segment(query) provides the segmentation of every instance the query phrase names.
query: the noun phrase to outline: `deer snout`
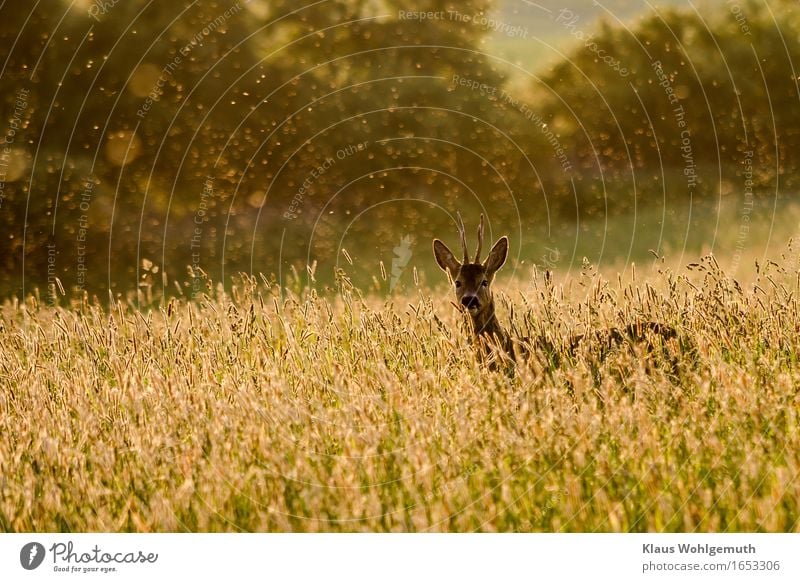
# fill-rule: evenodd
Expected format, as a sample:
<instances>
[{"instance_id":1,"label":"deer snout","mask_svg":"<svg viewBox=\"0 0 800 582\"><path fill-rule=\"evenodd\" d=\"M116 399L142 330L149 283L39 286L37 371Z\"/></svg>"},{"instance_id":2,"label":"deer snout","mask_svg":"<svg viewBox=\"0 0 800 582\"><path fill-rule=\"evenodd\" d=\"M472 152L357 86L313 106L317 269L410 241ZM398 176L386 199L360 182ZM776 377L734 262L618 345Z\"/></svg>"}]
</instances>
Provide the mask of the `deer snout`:
<instances>
[{"instance_id":1,"label":"deer snout","mask_svg":"<svg viewBox=\"0 0 800 582\"><path fill-rule=\"evenodd\" d=\"M475 295L464 295L461 300L463 306L468 309L475 309L479 308L480 304L478 297Z\"/></svg>"}]
</instances>

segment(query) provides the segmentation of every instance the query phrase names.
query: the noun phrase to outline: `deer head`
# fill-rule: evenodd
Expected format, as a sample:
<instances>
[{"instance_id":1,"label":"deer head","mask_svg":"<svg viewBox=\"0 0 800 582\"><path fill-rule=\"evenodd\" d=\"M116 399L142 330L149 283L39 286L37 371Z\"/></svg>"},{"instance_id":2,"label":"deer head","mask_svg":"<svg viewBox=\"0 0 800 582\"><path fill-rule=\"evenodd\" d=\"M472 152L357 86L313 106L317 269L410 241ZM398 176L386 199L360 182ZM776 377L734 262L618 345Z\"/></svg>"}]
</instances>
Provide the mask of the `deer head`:
<instances>
[{"instance_id":1,"label":"deer head","mask_svg":"<svg viewBox=\"0 0 800 582\"><path fill-rule=\"evenodd\" d=\"M459 261L445 244L436 238L433 242L433 250L437 263L448 275L453 284L457 304L467 311L473 320L475 332L479 334L490 332L503 334L494 317L494 304L491 287L495 274L504 264L508 253L508 239L505 235L496 242L483 262L480 259L484 229L484 218L481 214L478 230L478 243L473 262L469 260L465 229L460 214L458 214L458 225L463 252L463 260Z\"/></svg>"}]
</instances>

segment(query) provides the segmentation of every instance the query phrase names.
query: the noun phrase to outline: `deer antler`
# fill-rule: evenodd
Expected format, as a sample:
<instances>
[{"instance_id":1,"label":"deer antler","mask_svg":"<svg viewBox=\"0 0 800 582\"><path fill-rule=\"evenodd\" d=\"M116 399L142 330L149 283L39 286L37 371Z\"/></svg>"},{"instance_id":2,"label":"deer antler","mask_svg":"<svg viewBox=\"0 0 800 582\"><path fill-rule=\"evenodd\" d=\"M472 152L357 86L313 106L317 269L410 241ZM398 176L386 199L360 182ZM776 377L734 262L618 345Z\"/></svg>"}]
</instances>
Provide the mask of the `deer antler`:
<instances>
[{"instance_id":1,"label":"deer antler","mask_svg":"<svg viewBox=\"0 0 800 582\"><path fill-rule=\"evenodd\" d=\"M460 212L457 211L458 225L461 241L463 252L463 264L469 263L469 259L467 245L465 228Z\"/></svg>"},{"instance_id":2,"label":"deer antler","mask_svg":"<svg viewBox=\"0 0 800 582\"><path fill-rule=\"evenodd\" d=\"M484 216L482 213L480 216L480 222L478 228L478 239L477 248L474 261L476 263L480 263L480 256L483 242L484 228Z\"/></svg>"}]
</instances>

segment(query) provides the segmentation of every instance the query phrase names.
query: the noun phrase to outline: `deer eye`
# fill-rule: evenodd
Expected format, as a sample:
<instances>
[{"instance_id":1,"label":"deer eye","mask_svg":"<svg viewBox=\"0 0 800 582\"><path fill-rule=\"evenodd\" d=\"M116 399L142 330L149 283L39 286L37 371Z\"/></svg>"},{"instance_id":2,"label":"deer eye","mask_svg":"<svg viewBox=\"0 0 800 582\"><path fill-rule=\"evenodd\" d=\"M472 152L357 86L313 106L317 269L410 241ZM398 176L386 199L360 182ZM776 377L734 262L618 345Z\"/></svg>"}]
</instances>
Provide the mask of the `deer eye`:
<instances>
[{"instance_id":1,"label":"deer eye","mask_svg":"<svg viewBox=\"0 0 800 582\"><path fill-rule=\"evenodd\" d=\"M455 287L458 288L460 288L462 284L461 281L456 281L455 283Z\"/></svg>"},{"instance_id":2,"label":"deer eye","mask_svg":"<svg viewBox=\"0 0 800 582\"><path fill-rule=\"evenodd\" d=\"M484 287L488 287L489 283L488 280L484 279L482 282L482 286Z\"/></svg>"}]
</instances>

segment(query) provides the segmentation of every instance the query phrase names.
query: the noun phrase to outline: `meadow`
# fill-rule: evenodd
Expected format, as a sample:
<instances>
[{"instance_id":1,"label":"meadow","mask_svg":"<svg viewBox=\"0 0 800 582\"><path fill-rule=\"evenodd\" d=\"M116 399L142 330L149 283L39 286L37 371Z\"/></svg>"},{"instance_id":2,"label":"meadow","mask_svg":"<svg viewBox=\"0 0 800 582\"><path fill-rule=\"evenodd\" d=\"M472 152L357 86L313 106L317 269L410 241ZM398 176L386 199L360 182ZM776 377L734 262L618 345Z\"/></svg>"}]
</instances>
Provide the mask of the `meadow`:
<instances>
[{"instance_id":1,"label":"meadow","mask_svg":"<svg viewBox=\"0 0 800 582\"><path fill-rule=\"evenodd\" d=\"M799 181L800 15L794 2L647 2L575 0L570 6L501 0L357 1L220 0L177 3L86 1L0 4L4 100L0 162L0 497L0 532L430 531L435 532L800 531L800 426L798 418L800 251ZM474 229L483 212L489 239L510 236L510 255L494 286L500 319L528 357L490 367L481 362L430 249L434 236L453 244L456 209ZM610 344L613 330L658 321L676 334Z\"/></svg>"},{"instance_id":2,"label":"meadow","mask_svg":"<svg viewBox=\"0 0 800 582\"><path fill-rule=\"evenodd\" d=\"M679 271L663 266L610 279L588 266L566 278L533 269L530 275L496 282L499 315L517 337L530 337L531 356L514 369L489 370L479 363L445 287L421 283L389 298L363 293L340 271L335 294L278 287L264 278L243 277L229 290L209 281L197 299L173 298L145 309L125 300L109 305L63 298L57 307L36 298L6 301L0 310L0 528L4 531L688 531L799 531L800 469L798 268L791 252L778 262L761 262L741 283L726 275L711 255ZM587 340L571 355L564 349L565 339L576 333L599 332L641 319L662 321L676 327L677 336L652 350L641 344L603 350L602 341ZM543 337L557 352L541 349Z\"/></svg>"}]
</instances>

